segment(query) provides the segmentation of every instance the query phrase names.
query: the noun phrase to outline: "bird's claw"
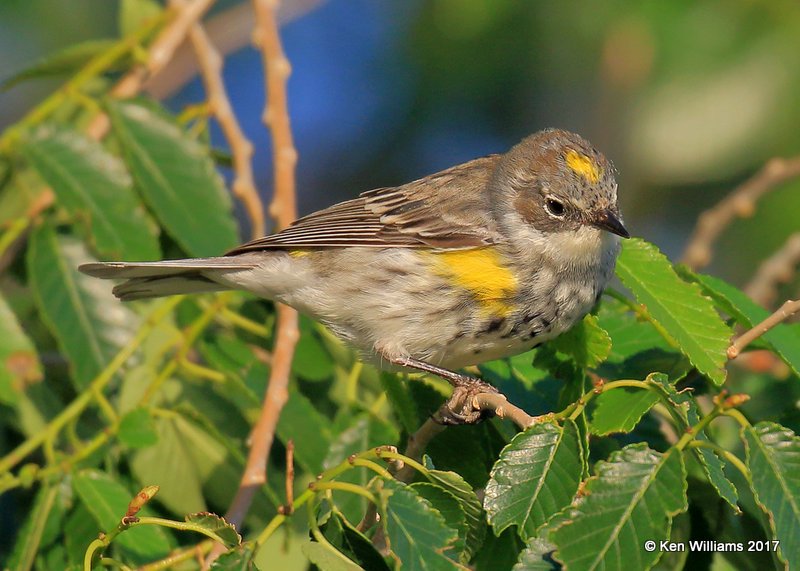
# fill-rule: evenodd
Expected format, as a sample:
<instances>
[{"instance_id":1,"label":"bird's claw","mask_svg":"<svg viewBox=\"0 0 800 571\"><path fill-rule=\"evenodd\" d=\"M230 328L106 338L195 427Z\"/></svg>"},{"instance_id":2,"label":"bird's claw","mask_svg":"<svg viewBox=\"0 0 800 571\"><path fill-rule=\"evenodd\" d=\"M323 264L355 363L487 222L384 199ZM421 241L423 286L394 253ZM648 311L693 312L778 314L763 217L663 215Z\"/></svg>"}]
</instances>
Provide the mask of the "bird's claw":
<instances>
[{"instance_id":1,"label":"bird's claw","mask_svg":"<svg viewBox=\"0 0 800 571\"><path fill-rule=\"evenodd\" d=\"M462 382L456 385L449 400L443 404L436 415L437 422L446 425L476 424L484 419L494 417L494 411L477 408L474 403L474 397L481 393L498 393L497 389L491 385L479 379L464 376Z\"/></svg>"}]
</instances>

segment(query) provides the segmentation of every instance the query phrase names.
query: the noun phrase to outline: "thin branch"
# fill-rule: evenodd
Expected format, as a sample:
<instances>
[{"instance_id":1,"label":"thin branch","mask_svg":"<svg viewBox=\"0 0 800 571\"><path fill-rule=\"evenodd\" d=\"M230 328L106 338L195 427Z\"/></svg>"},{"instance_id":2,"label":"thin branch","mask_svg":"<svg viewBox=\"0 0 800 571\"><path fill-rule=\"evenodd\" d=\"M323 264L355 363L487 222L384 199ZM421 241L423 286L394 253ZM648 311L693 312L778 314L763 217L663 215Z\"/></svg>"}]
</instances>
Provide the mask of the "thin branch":
<instances>
[{"instance_id":1,"label":"thin branch","mask_svg":"<svg viewBox=\"0 0 800 571\"><path fill-rule=\"evenodd\" d=\"M148 50L148 57L145 63L135 67L122 78L110 91L110 95L115 98L127 98L137 94L142 90L146 82L159 73L170 60L178 46L183 42L192 26L199 21L215 0L194 0L185 4L176 5L172 8L176 13L170 23L164 28ZM111 125L106 114L101 114L95 117L87 129L89 136L98 140L103 138Z\"/></svg>"},{"instance_id":2,"label":"thin branch","mask_svg":"<svg viewBox=\"0 0 800 571\"><path fill-rule=\"evenodd\" d=\"M750 282L744 288L745 293L758 303L767 307L773 304L778 294L777 289L779 284L790 282L800 262L800 232L796 232L789 237L782 247L761 264Z\"/></svg>"},{"instance_id":3,"label":"thin branch","mask_svg":"<svg viewBox=\"0 0 800 571\"><path fill-rule=\"evenodd\" d=\"M730 223L737 217L748 217L752 215L757 201L766 193L792 178L800 177L800 156L789 159L774 158L767 162L759 172L733 190L729 195L716 205L701 214L696 227L683 254L682 261L694 270L706 266L711 260L713 243Z\"/></svg>"},{"instance_id":4,"label":"thin branch","mask_svg":"<svg viewBox=\"0 0 800 571\"><path fill-rule=\"evenodd\" d=\"M726 352L729 359L735 359L745 347L771 329L784 321L794 314L800 311L800 300L788 300L776 311L760 323L736 338L731 344Z\"/></svg>"},{"instance_id":5,"label":"thin branch","mask_svg":"<svg viewBox=\"0 0 800 571\"><path fill-rule=\"evenodd\" d=\"M286 470L285 487L286 501L284 505L279 508L279 512L288 515L292 514L294 499L294 480L295 476L294 459L294 440L289 440L286 444Z\"/></svg>"},{"instance_id":6,"label":"thin branch","mask_svg":"<svg viewBox=\"0 0 800 571\"><path fill-rule=\"evenodd\" d=\"M190 39L199 63L202 77L206 91L208 104L211 112L216 118L229 145L233 160L234 179L231 188L232 192L243 204L250 221L252 239L263 236L265 232L265 224L263 206L255 184L252 166L253 146L244 134L234 113L222 77L223 59L208 37L201 24L195 22L190 31ZM187 0L179 0L179 4L186 4Z\"/></svg>"},{"instance_id":7,"label":"thin branch","mask_svg":"<svg viewBox=\"0 0 800 571\"><path fill-rule=\"evenodd\" d=\"M235 4L208 17L203 25L211 41L223 56L236 52L248 44L253 33L254 21L253 8L251 4L245 2ZM176 93L198 73L198 64L190 46L184 43L178 49L173 57L163 71L145 85L146 92L160 101ZM281 4L277 17L281 25L294 20L313 10L323 0L292 0Z\"/></svg>"},{"instance_id":8,"label":"thin branch","mask_svg":"<svg viewBox=\"0 0 800 571\"><path fill-rule=\"evenodd\" d=\"M262 52L268 102L262 118L272 133L274 170L274 193L270 211L278 229L285 228L296 218L295 195L295 168L297 157L290 127L286 89L290 68L281 45L275 13L278 3L274 0L254 0L256 19L256 32L254 40ZM277 334L273 352L271 372L261 414L251 434L251 447L244 473L235 497L225 517L236 526L240 525L250 506L257 487L266 482L267 463L274 439L276 426L282 409L288 399L288 385L292 359L299 335L297 313L287 306L277 305ZM218 553L214 549L205 564L213 560Z\"/></svg>"}]
</instances>

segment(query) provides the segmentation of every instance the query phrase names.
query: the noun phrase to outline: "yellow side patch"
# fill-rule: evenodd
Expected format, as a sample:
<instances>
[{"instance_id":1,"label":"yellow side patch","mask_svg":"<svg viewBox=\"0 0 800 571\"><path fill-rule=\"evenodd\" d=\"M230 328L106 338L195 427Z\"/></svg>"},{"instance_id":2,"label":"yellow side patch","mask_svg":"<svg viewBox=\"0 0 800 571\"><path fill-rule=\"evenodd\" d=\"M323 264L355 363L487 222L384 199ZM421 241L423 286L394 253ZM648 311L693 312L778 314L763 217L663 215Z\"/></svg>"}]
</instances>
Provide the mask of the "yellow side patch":
<instances>
[{"instance_id":1,"label":"yellow side patch","mask_svg":"<svg viewBox=\"0 0 800 571\"><path fill-rule=\"evenodd\" d=\"M291 250L287 253L293 258L302 258L307 256L310 255L311 251L309 250Z\"/></svg>"},{"instance_id":2,"label":"yellow side patch","mask_svg":"<svg viewBox=\"0 0 800 571\"><path fill-rule=\"evenodd\" d=\"M480 306L482 311L489 315L507 316L513 309L510 298L516 293L518 284L515 276L509 268L504 265L501 255L491 247L475 249L439 252L430 252L431 257L435 260L435 270L437 274L448 279L453 285L468 290L474 297Z\"/></svg>"},{"instance_id":3,"label":"yellow side patch","mask_svg":"<svg viewBox=\"0 0 800 571\"><path fill-rule=\"evenodd\" d=\"M597 183L602 175L602 170L592 159L574 150L569 150L565 156L566 163L573 171L582 176L592 183Z\"/></svg>"}]
</instances>

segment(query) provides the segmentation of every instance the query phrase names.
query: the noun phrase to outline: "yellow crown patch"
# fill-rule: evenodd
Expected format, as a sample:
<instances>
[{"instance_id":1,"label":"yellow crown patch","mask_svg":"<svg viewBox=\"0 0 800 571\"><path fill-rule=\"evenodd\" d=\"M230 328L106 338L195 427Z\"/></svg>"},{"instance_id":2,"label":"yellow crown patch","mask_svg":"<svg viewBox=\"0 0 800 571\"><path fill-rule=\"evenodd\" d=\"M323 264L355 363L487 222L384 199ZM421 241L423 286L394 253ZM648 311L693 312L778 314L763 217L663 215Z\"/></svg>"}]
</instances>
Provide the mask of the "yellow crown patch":
<instances>
[{"instance_id":1,"label":"yellow crown patch","mask_svg":"<svg viewBox=\"0 0 800 571\"><path fill-rule=\"evenodd\" d=\"M587 179L591 183L597 183L602 175L602 169L590 158L574 150L569 150L565 156L566 163L573 171Z\"/></svg>"}]
</instances>

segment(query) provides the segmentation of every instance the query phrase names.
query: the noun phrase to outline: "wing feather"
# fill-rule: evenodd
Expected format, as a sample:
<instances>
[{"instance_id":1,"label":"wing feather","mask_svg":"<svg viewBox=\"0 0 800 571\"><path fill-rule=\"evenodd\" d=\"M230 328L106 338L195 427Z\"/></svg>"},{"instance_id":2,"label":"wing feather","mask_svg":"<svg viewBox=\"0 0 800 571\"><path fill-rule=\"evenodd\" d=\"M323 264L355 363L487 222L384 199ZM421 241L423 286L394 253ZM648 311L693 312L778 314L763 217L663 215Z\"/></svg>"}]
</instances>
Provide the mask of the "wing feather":
<instances>
[{"instance_id":1,"label":"wing feather","mask_svg":"<svg viewBox=\"0 0 800 571\"><path fill-rule=\"evenodd\" d=\"M365 192L357 198L342 202L300 218L283 231L249 242L230 251L225 255L237 255L245 252L271 249L312 247L316 248L354 246L375 247L417 247L462 248L476 247L493 243L498 236L490 213L486 188L499 156L494 155L474 160L398 187L382 188Z\"/></svg>"}]
</instances>

